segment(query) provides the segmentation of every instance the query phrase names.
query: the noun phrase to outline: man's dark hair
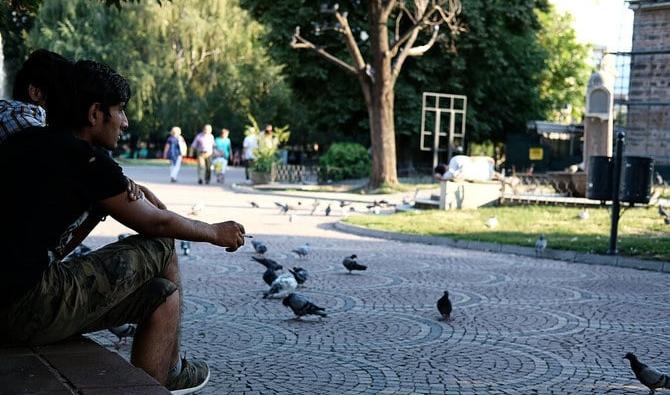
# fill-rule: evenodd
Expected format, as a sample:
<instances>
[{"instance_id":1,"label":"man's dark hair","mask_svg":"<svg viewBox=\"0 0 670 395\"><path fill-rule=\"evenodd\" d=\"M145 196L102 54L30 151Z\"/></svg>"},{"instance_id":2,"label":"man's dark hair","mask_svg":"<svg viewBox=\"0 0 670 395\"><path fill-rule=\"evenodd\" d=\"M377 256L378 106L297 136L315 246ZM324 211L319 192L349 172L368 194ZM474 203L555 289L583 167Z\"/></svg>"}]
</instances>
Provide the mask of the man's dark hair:
<instances>
[{"instance_id":1,"label":"man's dark hair","mask_svg":"<svg viewBox=\"0 0 670 395\"><path fill-rule=\"evenodd\" d=\"M72 101L72 78L73 62L58 54L44 49L39 49L32 52L17 73L14 82L12 95L15 100L35 104L29 94L29 86L31 85L39 89L43 96L46 103L45 108L47 115L47 123L52 124L60 122L61 117L65 116L69 112L67 107Z\"/></svg>"},{"instance_id":2,"label":"man's dark hair","mask_svg":"<svg viewBox=\"0 0 670 395\"><path fill-rule=\"evenodd\" d=\"M74 67L75 103L71 125L74 129L90 126L88 118L88 111L91 105L99 102L106 121L111 115L108 109L112 106L122 103L127 103L131 96L131 91L127 80L107 65L98 62L87 60L81 60L76 63Z\"/></svg>"},{"instance_id":3,"label":"man's dark hair","mask_svg":"<svg viewBox=\"0 0 670 395\"><path fill-rule=\"evenodd\" d=\"M442 176L445 174L448 168L447 167L445 164L440 164L434 168L434 173L439 174Z\"/></svg>"}]
</instances>

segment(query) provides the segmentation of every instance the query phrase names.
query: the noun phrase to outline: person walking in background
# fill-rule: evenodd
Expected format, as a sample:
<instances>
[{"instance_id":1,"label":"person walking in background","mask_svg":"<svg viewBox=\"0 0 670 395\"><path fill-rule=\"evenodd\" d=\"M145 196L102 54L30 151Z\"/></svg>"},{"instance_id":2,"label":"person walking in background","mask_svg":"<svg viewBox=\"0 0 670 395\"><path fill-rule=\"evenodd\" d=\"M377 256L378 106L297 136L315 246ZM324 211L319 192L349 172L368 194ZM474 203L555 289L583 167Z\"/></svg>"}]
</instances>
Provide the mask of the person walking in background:
<instances>
[{"instance_id":1,"label":"person walking in background","mask_svg":"<svg viewBox=\"0 0 670 395\"><path fill-rule=\"evenodd\" d=\"M254 152L258 147L258 137L254 133L250 133L244 138L243 143L243 161L245 168L245 176L248 181L249 179L249 167L252 165L255 158L255 154Z\"/></svg>"},{"instance_id":2,"label":"person walking in background","mask_svg":"<svg viewBox=\"0 0 670 395\"><path fill-rule=\"evenodd\" d=\"M195 156L197 159L198 184L203 184L203 180L207 184L209 184L211 177L211 161L214 148L214 138L212 134L212 126L209 124L205 124L201 132L196 135L191 145L191 156Z\"/></svg>"},{"instance_id":3,"label":"person walking in background","mask_svg":"<svg viewBox=\"0 0 670 395\"><path fill-rule=\"evenodd\" d=\"M164 148L163 155L163 159L169 159L170 163L170 177L172 183L177 182L178 174L179 173L183 156L187 154L187 145L181 133L181 129L175 125L170 131L170 135L167 140Z\"/></svg>"},{"instance_id":4,"label":"person walking in background","mask_svg":"<svg viewBox=\"0 0 670 395\"><path fill-rule=\"evenodd\" d=\"M276 148L279 144L277 137L273 132L273 126L270 124L266 124L263 132L259 136L258 145L260 149L269 149Z\"/></svg>"},{"instance_id":5,"label":"person walking in background","mask_svg":"<svg viewBox=\"0 0 670 395\"><path fill-rule=\"evenodd\" d=\"M215 137L215 153L216 157L213 162L213 166L217 177L217 183L223 183L225 179L225 175L228 163L231 158L231 142L229 138L229 129L223 128L219 137Z\"/></svg>"}]
</instances>

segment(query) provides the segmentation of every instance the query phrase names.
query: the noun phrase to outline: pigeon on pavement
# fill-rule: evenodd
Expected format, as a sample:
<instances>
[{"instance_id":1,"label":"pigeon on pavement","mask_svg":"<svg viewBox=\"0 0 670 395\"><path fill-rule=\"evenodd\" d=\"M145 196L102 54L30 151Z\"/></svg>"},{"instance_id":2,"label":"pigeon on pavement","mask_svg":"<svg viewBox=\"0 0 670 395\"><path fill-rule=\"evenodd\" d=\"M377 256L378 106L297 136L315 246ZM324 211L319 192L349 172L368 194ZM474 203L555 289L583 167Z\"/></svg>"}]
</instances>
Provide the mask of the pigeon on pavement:
<instances>
[{"instance_id":1,"label":"pigeon on pavement","mask_svg":"<svg viewBox=\"0 0 670 395\"><path fill-rule=\"evenodd\" d=\"M190 245L190 241L182 240L180 243L180 247L182 250L184 256L188 256L190 254L190 250L191 246Z\"/></svg>"},{"instance_id":2,"label":"pigeon on pavement","mask_svg":"<svg viewBox=\"0 0 670 395\"><path fill-rule=\"evenodd\" d=\"M200 214L204 208L204 204L202 202L198 202L194 204L193 204L191 208L190 215L196 216Z\"/></svg>"},{"instance_id":3,"label":"pigeon on pavement","mask_svg":"<svg viewBox=\"0 0 670 395\"><path fill-rule=\"evenodd\" d=\"M274 271L282 270L283 266L275 261L271 259L252 256L252 259L256 261L264 266L268 269L272 269Z\"/></svg>"},{"instance_id":4,"label":"pigeon on pavement","mask_svg":"<svg viewBox=\"0 0 670 395\"><path fill-rule=\"evenodd\" d=\"M640 383L644 385L650 389L649 395L654 395L657 389L670 389L670 376L661 372L639 361L635 354L629 352L624 357L624 359L628 359L630 363L631 369Z\"/></svg>"},{"instance_id":5,"label":"pigeon on pavement","mask_svg":"<svg viewBox=\"0 0 670 395\"><path fill-rule=\"evenodd\" d=\"M264 282L269 286L273 285L272 284L277 278L278 277L275 271L269 268L264 272L262 279L263 277Z\"/></svg>"},{"instance_id":6,"label":"pigeon on pavement","mask_svg":"<svg viewBox=\"0 0 670 395\"><path fill-rule=\"evenodd\" d=\"M326 208L325 211L325 215L328 216L329 216L332 210L331 207L330 203Z\"/></svg>"},{"instance_id":7,"label":"pigeon on pavement","mask_svg":"<svg viewBox=\"0 0 670 395\"><path fill-rule=\"evenodd\" d=\"M317 315L321 317L326 317L325 309L314 304L307 300L303 295L295 293L291 293L286 297L282 300L282 304L291 308L291 309L297 318L307 315Z\"/></svg>"},{"instance_id":8,"label":"pigeon on pavement","mask_svg":"<svg viewBox=\"0 0 670 395\"><path fill-rule=\"evenodd\" d=\"M117 349L120 348L120 344L123 342L125 345L127 337L134 337L136 331L136 327L132 324L127 323L117 327L113 327L109 328L110 332L117 336L118 340L115 345Z\"/></svg>"},{"instance_id":9,"label":"pigeon on pavement","mask_svg":"<svg viewBox=\"0 0 670 395\"><path fill-rule=\"evenodd\" d=\"M308 278L308 272L304 268L298 267L294 267L293 270L289 269L289 272L293 274L296 280L299 285L303 284Z\"/></svg>"},{"instance_id":10,"label":"pigeon on pavement","mask_svg":"<svg viewBox=\"0 0 670 395\"><path fill-rule=\"evenodd\" d=\"M283 273L276 278L272 283L269 290L265 292L263 297L264 299L269 297L276 298L282 298L288 295L296 290L298 284L293 274L291 273Z\"/></svg>"},{"instance_id":11,"label":"pigeon on pavement","mask_svg":"<svg viewBox=\"0 0 670 395\"><path fill-rule=\"evenodd\" d=\"M280 213L283 214L287 214L290 208L288 204L281 203L279 202L275 202L275 205L280 208Z\"/></svg>"},{"instance_id":12,"label":"pigeon on pavement","mask_svg":"<svg viewBox=\"0 0 670 395\"><path fill-rule=\"evenodd\" d=\"M260 208L260 207L256 202L252 201L251 200L250 204L252 208Z\"/></svg>"},{"instance_id":13,"label":"pigeon on pavement","mask_svg":"<svg viewBox=\"0 0 670 395\"><path fill-rule=\"evenodd\" d=\"M342 263L347 270L350 275L352 271L363 271L367 269L367 266L360 264L356 261L357 257L355 254L345 258L344 259Z\"/></svg>"},{"instance_id":14,"label":"pigeon on pavement","mask_svg":"<svg viewBox=\"0 0 670 395\"><path fill-rule=\"evenodd\" d=\"M300 258L306 258L309 253L310 249L309 243L305 243L305 244L297 248L292 250L292 252L296 253Z\"/></svg>"},{"instance_id":15,"label":"pigeon on pavement","mask_svg":"<svg viewBox=\"0 0 670 395\"><path fill-rule=\"evenodd\" d=\"M444 320L448 321L452 318L450 317L452 310L452 305L450 300L448 291L444 291L443 295L437 302L437 308Z\"/></svg>"},{"instance_id":16,"label":"pigeon on pavement","mask_svg":"<svg viewBox=\"0 0 670 395\"><path fill-rule=\"evenodd\" d=\"M262 241L258 240L251 240L251 243L254 249L258 254L262 255L266 253L268 248L267 247Z\"/></svg>"},{"instance_id":17,"label":"pigeon on pavement","mask_svg":"<svg viewBox=\"0 0 670 395\"><path fill-rule=\"evenodd\" d=\"M536 256L541 256L544 252L547 246L547 239L546 239L544 234L541 234L537 240L536 241L535 246L535 250Z\"/></svg>"}]
</instances>

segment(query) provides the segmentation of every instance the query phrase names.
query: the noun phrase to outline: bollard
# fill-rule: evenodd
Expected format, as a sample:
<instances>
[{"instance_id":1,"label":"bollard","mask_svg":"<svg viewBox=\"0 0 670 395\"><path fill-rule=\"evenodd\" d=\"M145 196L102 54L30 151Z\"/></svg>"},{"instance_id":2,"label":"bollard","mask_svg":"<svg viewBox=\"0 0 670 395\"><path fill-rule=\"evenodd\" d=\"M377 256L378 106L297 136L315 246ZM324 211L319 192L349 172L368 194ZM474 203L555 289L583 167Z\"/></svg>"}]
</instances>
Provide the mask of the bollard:
<instances>
[{"instance_id":1,"label":"bollard","mask_svg":"<svg viewBox=\"0 0 670 395\"><path fill-rule=\"evenodd\" d=\"M616 153L613 159L614 161L614 165L612 189L612 202L611 225L610 238L608 254L613 255L617 255L617 243L618 225L620 214L620 190L621 174L623 158L623 150L625 134L623 131L617 133Z\"/></svg>"}]
</instances>

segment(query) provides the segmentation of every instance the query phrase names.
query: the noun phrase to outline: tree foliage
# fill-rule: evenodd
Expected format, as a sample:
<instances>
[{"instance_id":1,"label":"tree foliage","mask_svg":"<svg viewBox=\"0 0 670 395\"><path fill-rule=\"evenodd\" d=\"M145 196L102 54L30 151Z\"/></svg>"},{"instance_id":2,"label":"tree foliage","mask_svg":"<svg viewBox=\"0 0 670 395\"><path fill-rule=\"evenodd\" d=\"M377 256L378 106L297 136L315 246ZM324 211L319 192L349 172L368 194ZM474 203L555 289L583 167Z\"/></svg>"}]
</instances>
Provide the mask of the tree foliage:
<instances>
[{"instance_id":1,"label":"tree foliage","mask_svg":"<svg viewBox=\"0 0 670 395\"><path fill-rule=\"evenodd\" d=\"M128 109L132 129L143 135L162 135L171 125L180 125L189 137L205 123L228 127L233 130L232 137L240 137L247 113L254 113L266 121L287 113L290 93L281 77L281 67L270 59L259 40L264 29L238 7L236 0L177 0L160 5L154 1L125 5L122 10L85 0L67 2L47 0L41 6L26 42L28 48L46 48L75 59L93 59L107 63L129 79L134 94Z\"/></svg>"}]
</instances>

